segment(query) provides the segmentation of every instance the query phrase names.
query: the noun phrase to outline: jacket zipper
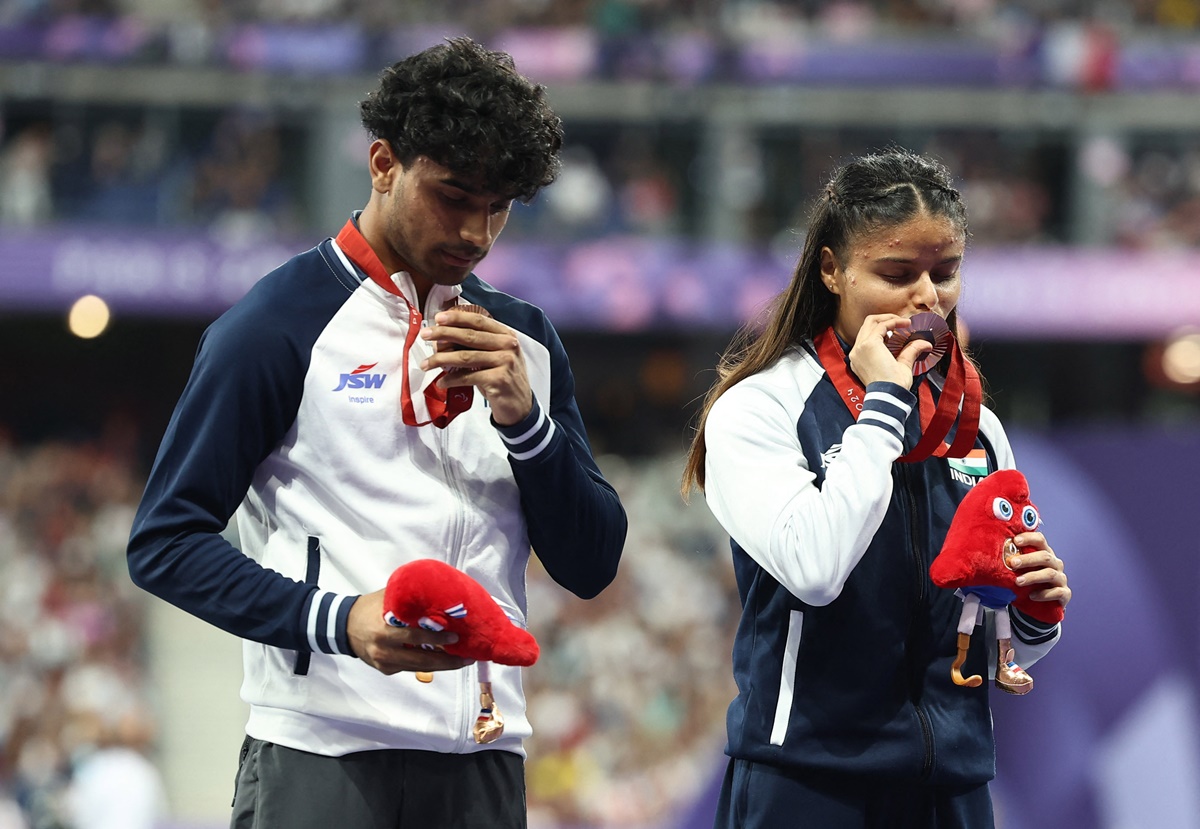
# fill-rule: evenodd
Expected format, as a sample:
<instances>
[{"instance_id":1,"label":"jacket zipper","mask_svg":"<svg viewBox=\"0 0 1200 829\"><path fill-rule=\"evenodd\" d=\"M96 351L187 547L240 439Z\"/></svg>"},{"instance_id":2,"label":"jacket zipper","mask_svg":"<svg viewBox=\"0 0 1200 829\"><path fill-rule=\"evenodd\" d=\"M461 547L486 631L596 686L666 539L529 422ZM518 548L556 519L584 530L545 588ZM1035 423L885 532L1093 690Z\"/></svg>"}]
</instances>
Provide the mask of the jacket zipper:
<instances>
[{"instance_id":1,"label":"jacket zipper","mask_svg":"<svg viewBox=\"0 0 1200 829\"><path fill-rule=\"evenodd\" d=\"M918 621L920 611L928 602L924 562L921 553L917 524L918 505L911 482L911 474L909 466L901 466L901 476L908 507L908 522L910 549L915 571L917 602L910 628ZM921 728L924 750L921 774L922 779L928 779L933 770L934 753L932 729L927 716L917 700L913 698L913 706ZM910 657L909 666L910 671L914 670Z\"/></svg>"},{"instance_id":2,"label":"jacket zipper","mask_svg":"<svg viewBox=\"0 0 1200 829\"><path fill-rule=\"evenodd\" d=\"M444 430L439 430L439 443L441 451L440 462L443 474L447 487L454 496L455 504L454 520L450 535L450 542L447 555L448 563L461 569L463 545L465 534L465 518L462 506L463 496L453 471L452 466L448 461L448 438Z\"/></svg>"},{"instance_id":3,"label":"jacket zipper","mask_svg":"<svg viewBox=\"0 0 1200 829\"><path fill-rule=\"evenodd\" d=\"M925 604L927 600L924 564L920 551L919 538L916 525L918 508L917 501L912 489L910 472L908 467L901 467L902 479L909 509L908 523L910 546L915 570L918 606Z\"/></svg>"},{"instance_id":4,"label":"jacket zipper","mask_svg":"<svg viewBox=\"0 0 1200 829\"><path fill-rule=\"evenodd\" d=\"M459 694L458 707L460 714L460 720L465 718L465 722L460 722L457 739L452 753L457 754L464 753L469 739L473 739L473 727L475 719L475 712L479 702L472 696L472 685L477 669L475 665L469 665L456 673L461 677L458 690Z\"/></svg>"},{"instance_id":5,"label":"jacket zipper","mask_svg":"<svg viewBox=\"0 0 1200 829\"><path fill-rule=\"evenodd\" d=\"M465 519L462 507L463 497L451 467L447 461L449 440L444 429L436 429L440 465L447 487L454 496L456 508L448 546L446 552L446 563L461 569L462 550L465 533ZM474 673L471 665L465 670L449 673L461 676L457 684L457 707L459 719L454 753L461 753L466 747L469 733L474 721L474 706L471 693L471 679ZM428 324L426 316L421 325ZM406 364L403 370L409 371Z\"/></svg>"},{"instance_id":6,"label":"jacket zipper","mask_svg":"<svg viewBox=\"0 0 1200 829\"><path fill-rule=\"evenodd\" d=\"M447 550L447 563L461 570L465 532L465 512L462 506L463 496L448 458L449 453L448 448L449 439L445 430L438 429L438 441L441 451L439 459L447 487L454 496L455 504L454 521ZM475 718L475 703L472 693L472 679L476 669L469 665L467 669L456 672L460 677L458 692L459 725L455 753L464 752Z\"/></svg>"}]
</instances>

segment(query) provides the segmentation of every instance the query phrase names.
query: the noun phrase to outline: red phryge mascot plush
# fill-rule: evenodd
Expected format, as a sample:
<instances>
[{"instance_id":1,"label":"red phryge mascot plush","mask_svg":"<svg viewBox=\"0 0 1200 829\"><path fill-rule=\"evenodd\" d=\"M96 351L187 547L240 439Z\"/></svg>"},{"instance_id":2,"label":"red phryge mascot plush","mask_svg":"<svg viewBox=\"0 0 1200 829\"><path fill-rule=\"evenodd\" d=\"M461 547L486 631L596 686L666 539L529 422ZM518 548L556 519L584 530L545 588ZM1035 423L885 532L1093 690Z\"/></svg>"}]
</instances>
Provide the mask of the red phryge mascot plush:
<instances>
[{"instance_id":1,"label":"red phryge mascot plush","mask_svg":"<svg viewBox=\"0 0 1200 829\"><path fill-rule=\"evenodd\" d=\"M448 653L477 661L481 688L481 712L472 731L478 743L492 742L503 733L503 718L494 703L488 667L490 662L518 666L531 666L539 657L539 648L534 636L513 623L487 591L466 573L437 560L421 559L398 567L389 578L384 599L384 619L389 624L400 627L416 626L435 631L447 630L458 635L458 641L443 648ZM417 678L424 682L432 681L432 674L419 673Z\"/></svg>"},{"instance_id":2,"label":"red phryge mascot plush","mask_svg":"<svg viewBox=\"0 0 1200 829\"><path fill-rule=\"evenodd\" d=\"M999 651L996 678L997 686L1008 693L1024 694L1032 689L1033 679L1014 661L1008 605L1012 604L1029 617L1048 624L1056 624L1063 619L1063 607L1057 603L1032 601L1029 597L1031 588L1018 586L1015 581L1017 574L1012 568L1013 558L1029 549L1018 549L1013 540L1017 534L1036 530L1041 522L1038 510L1030 501L1028 482L1021 472L1014 470L1000 470L989 475L972 488L957 508L942 549L931 565L930 575L936 586L960 590L965 604L958 629L957 656L950 673L955 684L977 687L983 682L980 676L962 677L960 669L965 660L972 630L982 620L982 607L994 608Z\"/></svg>"}]
</instances>

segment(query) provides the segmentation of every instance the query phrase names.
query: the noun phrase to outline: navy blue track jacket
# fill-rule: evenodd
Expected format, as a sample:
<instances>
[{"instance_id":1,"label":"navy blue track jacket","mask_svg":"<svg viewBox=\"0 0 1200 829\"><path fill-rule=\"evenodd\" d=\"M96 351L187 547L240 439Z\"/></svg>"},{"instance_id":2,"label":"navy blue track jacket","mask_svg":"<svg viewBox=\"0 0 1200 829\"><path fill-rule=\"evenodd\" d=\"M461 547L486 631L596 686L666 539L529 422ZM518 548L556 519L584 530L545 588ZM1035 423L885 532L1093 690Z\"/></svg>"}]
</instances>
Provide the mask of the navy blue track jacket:
<instances>
[{"instance_id":1,"label":"navy blue track jacket","mask_svg":"<svg viewBox=\"0 0 1200 829\"><path fill-rule=\"evenodd\" d=\"M934 587L928 574L960 499L985 473L1014 465L1009 443L994 413L983 409L977 450L964 460L933 458L916 464L896 461L920 437L913 392L889 383L871 383L856 423L809 345L792 349L773 366L731 387L713 405L706 423L706 500L730 536L743 611L732 654L738 693L728 712L728 753L735 757L816 771L940 783L981 783L994 777L995 757L987 683L976 689L954 686L950 677L962 604L955 592ZM1017 662L1028 667L1053 646L1060 631L1011 611ZM986 674L995 659L995 641L979 628L963 671Z\"/></svg>"},{"instance_id":2,"label":"navy blue track jacket","mask_svg":"<svg viewBox=\"0 0 1200 829\"><path fill-rule=\"evenodd\" d=\"M534 409L524 422L506 428L494 425L482 395L445 427L404 425L401 419L401 381L406 372L418 417L426 413L421 392L437 377L418 368L433 346L417 337L404 358L416 288L406 273L391 276L403 298L368 280L331 239L272 271L204 334L192 373L163 439L129 540L128 563L135 583L245 641L243 697L252 707L247 730L252 737L332 756L372 748L417 748L445 752L502 749L522 753L521 739L529 733L519 669L492 665L493 694L508 723L502 740L481 748L468 736L479 706L476 667L437 674L432 684L418 683L410 673L386 677L351 655L345 623L356 596L383 588L393 568L420 557L442 559L475 577L520 625L526 620L525 572L531 546L553 579L585 598L595 595L614 578L625 537L626 514L593 459L574 397L574 380L560 339L542 311L471 276L460 286L434 286L423 310L425 319L451 304L476 303L516 331L535 395ZM239 547L221 534L236 511Z\"/></svg>"}]
</instances>

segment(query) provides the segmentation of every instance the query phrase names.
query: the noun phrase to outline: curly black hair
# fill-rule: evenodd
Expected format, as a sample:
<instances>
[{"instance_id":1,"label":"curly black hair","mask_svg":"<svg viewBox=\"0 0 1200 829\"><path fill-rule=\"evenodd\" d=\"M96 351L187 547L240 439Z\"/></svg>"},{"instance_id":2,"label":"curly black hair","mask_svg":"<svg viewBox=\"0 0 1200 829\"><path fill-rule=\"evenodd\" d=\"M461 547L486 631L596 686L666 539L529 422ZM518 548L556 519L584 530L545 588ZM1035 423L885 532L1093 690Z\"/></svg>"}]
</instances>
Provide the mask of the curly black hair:
<instances>
[{"instance_id":1,"label":"curly black hair","mask_svg":"<svg viewBox=\"0 0 1200 829\"><path fill-rule=\"evenodd\" d=\"M517 73L512 57L505 53L489 51L467 37L454 38L395 63L382 73L378 88L360 103L362 123L373 139L387 140L401 164L407 165L422 155L460 175L479 181L485 190L528 202L555 179L561 166L559 155L563 140L562 121L552 111L545 97L545 88Z\"/></svg>"}]
</instances>

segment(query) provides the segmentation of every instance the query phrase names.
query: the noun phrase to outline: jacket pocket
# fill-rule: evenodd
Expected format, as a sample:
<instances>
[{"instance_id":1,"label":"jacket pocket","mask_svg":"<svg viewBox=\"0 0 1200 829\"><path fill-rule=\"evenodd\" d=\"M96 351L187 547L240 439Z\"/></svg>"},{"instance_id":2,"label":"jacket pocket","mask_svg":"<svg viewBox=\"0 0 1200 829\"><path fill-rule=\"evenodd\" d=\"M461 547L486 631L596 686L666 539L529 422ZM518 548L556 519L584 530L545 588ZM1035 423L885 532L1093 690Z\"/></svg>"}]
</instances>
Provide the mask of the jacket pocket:
<instances>
[{"instance_id":1,"label":"jacket pocket","mask_svg":"<svg viewBox=\"0 0 1200 829\"><path fill-rule=\"evenodd\" d=\"M318 584L320 569L320 539L314 536L309 536L307 540L307 559L305 583L314 586ZM293 675L304 676L308 674L311 661L311 653L306 651L297 651L293 671Z\"/></svg>"}]
</instances>

